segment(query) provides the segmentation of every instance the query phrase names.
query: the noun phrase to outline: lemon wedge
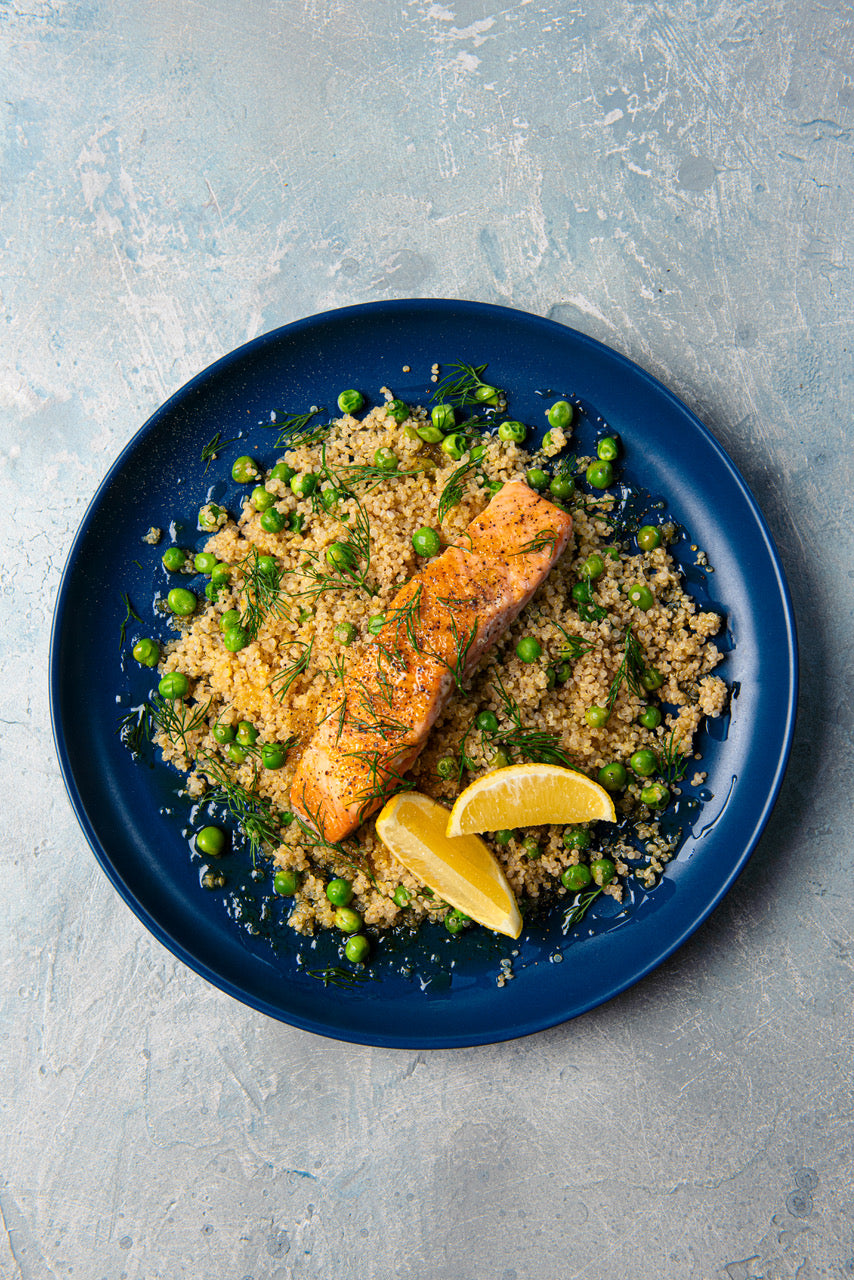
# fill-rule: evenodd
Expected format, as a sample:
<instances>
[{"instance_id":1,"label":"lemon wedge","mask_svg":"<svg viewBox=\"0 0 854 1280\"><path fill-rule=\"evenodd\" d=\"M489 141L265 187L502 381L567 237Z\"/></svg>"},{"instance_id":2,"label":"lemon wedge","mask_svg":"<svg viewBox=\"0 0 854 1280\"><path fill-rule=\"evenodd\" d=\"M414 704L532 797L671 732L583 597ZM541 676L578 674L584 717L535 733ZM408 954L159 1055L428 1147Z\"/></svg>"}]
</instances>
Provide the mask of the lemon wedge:
<instances>
[{"instance_id":1,"label":"lemon wedge","mask_svg":"<svg viewBox=\"0 0 854 1280\"><path fill-rule=\"evenodd\" d=\"M404 866L444 900L485 927L517 939L522 931L522 919L512 891L487 845L476 835L450 837L445 833L450 815L448 810L426 796L411 791L392 797L376 819L376 831L383 843Z\"/></svg>"},{"instance_id":2,"label":"lemon wedge","mask_svg":"<svg viewBox=\"0 0 854 1280\"><path fill-rule=\"evenodd\" d=\"M557 823L579 823L603 820L615 822L616 816L612 798L604 788L581 773L553 765L532 763L509 766L495 770L478 779L463 791L454 804L447 826L447 837L456 838L473 833Z\"/></svg>"}]
</instances>

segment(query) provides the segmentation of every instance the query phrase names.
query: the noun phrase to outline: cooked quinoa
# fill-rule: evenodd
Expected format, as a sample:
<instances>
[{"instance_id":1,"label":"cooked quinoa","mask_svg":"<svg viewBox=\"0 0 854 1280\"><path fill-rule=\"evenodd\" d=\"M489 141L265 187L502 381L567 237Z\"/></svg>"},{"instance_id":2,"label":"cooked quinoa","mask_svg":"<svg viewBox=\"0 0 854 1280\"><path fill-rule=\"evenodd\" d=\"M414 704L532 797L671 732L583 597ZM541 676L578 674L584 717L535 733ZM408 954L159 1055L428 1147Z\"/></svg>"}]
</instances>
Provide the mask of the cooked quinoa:
<instances>
[{"instance_id":1,"label":"cooked quinoa","mask_svg":"<svg viewBox=\"0 0 854 1280\"><path fill-rule=\"evenodd\" d=\"M413 551L412 534L422 526L441 531L444 546L458 539L503 482L525 479L528 468L548 466L549 458L491 436L482 438L483 454L459 481L460 499L440 523L438 505L450 478L472 455L455 459L418 435L428 416L416 408L407 422L397 422L386 403L359 418L346 414L333 422L324 440L285 451L280 460L297 474L351 475L345 468L372 464L379 449L393 450L398 469L351 484L353 493L326 509L322 489L301 498L281 475L259 480L286 522L282 532L266 532L248 486L240 511L229 513L210 503L200 512L201 526L214 530L204 548L231 572L190 617L171 619L179 635L163 651L159 674L181 672L193 682L183 704L184 723L199 722L184 734L156 733L165 759L187 774L190 796L208 795L215 780L209 761L277 818L278 836L263 849L277 867L299 873L288 924L300 934L333 927L334 907L325 894L330 879L343 876L353 884L352 907L373 930L445 916L449 907L431 894L380 844L370 818L341 846L316 843L290 814L289 790L298 756L330 700L340 659L367 638L369 619L383 613L402 584L425 562ZM648 748L682 774L694 757L694 737L704 717L717 717L726 706L727 686L712 672L722 657L712 638L721 626L718 614L698 610L667 547L674 528L660 524L661 544L640 552L631 538L616 539L611 518L617 499L600 491L570 498L574 524L570 546L522 613L442 713L410 775L415 789L447 804L473 779L506 760L496 753L495 735L475 728L476 715L492 710L502 731L510 727L509 707L526 728L545 730L572 765L595 777L601 767ZM602 891L621 901L626 875L652 886L675 851L679 839L662 834L656 812L640 801L646 779L629 772L627 785L614 796L619 817L628 817L631 829L593 826L588 849L566 847L563 827L520 828L504 843L485 836L521 904L572 896L560 880L567 867L606 855L614 861L617 875ZM232 652L223 645L222 614L247 610L246 576L258 557L275 557L281 589L245 647ZM318 570L327 565L325 551L367 519L370 535L369 593L356 584L317 592ZM620 675L629 629L646 669L661 674L653 696ZM254 725L258 741L242 763L235 761L212 730L243 723ZM573 593L589 555L600 555L604 571L591 583L593 606L580 609ZM273 742L289 747L282 768L261 768L260 748ZM649 701L660 702L665 713L658 728L644 728L637 718ZM538 662L521 662L515 648L523 636L537 640L543 653ZM626 592L641 583L655 599L646 611L632 605ZM610 714L603 728L590 728L584 713L610 704ZM355 628L352 648L342 639ZM582 475L586 458L572 468Z\"/></svg>"}]
</instances>

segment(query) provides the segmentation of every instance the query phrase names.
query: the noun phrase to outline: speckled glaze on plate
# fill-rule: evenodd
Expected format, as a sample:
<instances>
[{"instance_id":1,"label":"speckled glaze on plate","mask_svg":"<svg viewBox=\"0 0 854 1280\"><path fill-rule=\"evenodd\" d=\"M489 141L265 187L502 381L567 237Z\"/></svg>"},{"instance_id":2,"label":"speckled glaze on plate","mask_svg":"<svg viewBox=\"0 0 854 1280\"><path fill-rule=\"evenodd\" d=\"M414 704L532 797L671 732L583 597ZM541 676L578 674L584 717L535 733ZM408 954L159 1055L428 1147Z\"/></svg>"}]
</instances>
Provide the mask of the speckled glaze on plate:
<instances>
[{"instance_id":1,"label":"speckled glaze on plate","mask_svg":"<svg viewBox=\"0 0 854 1280\"><path fill-rule=\"evenodd\" d=\"M225 992L276 1019L344 1041L405 1048L453 1047L488 1043L529 1034L582 1014L628 988L670 956L707 917L735 880L754 848L777 796L791 745L797 697L797 653L793 615L782 567L760 511L735 467L713 437L680 401L632 362L571 329L532 315L480 303L407 299L352 307L298 321L258 338L221 359L182 388L143 426L121 454L97 491L72 545L58 594L51 645L50 692L55 741L68 793L86 838L111 882L143 923L174 955ZM152 685L152 673L118 652L127 592L144 623L129 622L128 635L167 631L153 611L153 594L164 585L159 549L140 541L147 528L186 519L182 545L202 544L191 518L210 489L228 502L230 461L261 441L261 459L273 462L275 433L260 427L272 410L334 405L341 389L357 386L375 404L384 385L409 402L423 402L431 395L430 367L459 360L489 364L488 379L510 391L512 415L532 424L544 423L545 393L573 396L586 411L580 430L592 432L597 414L622 438L626 478L667 502L667 511L707 554L713 576L696 571L687 543L678 554L694 595L727 617L721 673L736 692L729 718L699 739L710 797L696 813L685 811L687 839L659 885L648 893L634 888L623 908L607 899L568 935L561 932L562 909L527 926L518 944L475 929L454 939L439 927L425 928L413 944L390 938L376 949L369 974L353 986L327 985L315 975L341 963L331 934L312 943L257 919L256 907L271 891L250 881L245 858L238 871L248 885L244 901L202 889L188 841L189 805L177 795L181 779L159 763L135 761L116 734L121 712L142 701ZM206 474L200 451L216 432L241 439Z\"/></svg>"}]
</instances>

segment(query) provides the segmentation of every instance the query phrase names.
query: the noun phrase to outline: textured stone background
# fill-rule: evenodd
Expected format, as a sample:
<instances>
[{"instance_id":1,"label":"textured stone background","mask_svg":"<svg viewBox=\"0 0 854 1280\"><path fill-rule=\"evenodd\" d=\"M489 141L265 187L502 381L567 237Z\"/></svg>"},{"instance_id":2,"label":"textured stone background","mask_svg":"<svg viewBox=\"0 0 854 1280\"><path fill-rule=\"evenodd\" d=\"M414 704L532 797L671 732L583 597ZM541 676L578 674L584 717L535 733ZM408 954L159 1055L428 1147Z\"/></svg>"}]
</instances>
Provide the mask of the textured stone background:
<instances>
[{"instance_id":1,"label":"textured stone background","mask_svg":"<svg viewBox=\"0 0 854 1280\"><path fill-rule=\"evenodd\" d=\"M854 28L849 4L511 0L499 10L485 0L243 0L22 0L0 4L0 234L3 344L0 350L0 614L4 699L0 720L2 975L0 1274L4 1280L290 1280L299 1277L395 1277L401 1280L743 1280L854 1276L851 797L852 760L851 249ZM515 1043L469 1051L409 1053L347 1047L274 1024L209 987L165 953L121 903L84 843L65 797L51 745L45 675L53 597L76 523L115 454L163 399L218 356L261 331L332 306L414 294L502 301L578 327L630 355L685 399L730 451L760 500L782 553L799 613L804 662L802 708L792 765L776 813L746 873L714 916L669 963L637 988L572 1024Z\"/></svg>"}]
</instances>

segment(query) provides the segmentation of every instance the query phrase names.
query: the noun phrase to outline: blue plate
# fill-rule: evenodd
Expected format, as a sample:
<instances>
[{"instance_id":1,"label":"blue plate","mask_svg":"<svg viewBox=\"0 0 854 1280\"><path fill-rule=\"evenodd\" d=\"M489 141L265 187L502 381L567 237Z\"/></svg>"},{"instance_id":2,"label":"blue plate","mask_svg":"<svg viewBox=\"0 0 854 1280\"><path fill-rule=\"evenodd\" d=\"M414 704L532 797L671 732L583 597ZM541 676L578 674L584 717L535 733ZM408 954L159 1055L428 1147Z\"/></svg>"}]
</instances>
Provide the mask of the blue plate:
<instances>
[{"instance_id":1,"label":"blue plate","mask_svg":"<svg viewBox=\"0 0 854 1280\"><path fill-rule=\"evenodd\" d=\"M789 751L796 708L797 660L793 613L778 556L756 503L726 453L682 403L640 368L592 339L542 318L494 306L445 300L404 300L348 308L296 322L250 342L197 376L160 408L126 447L97 491L74 541L60 587L53 626L50 682L54 735L66 786L83 831L113 885L148 929L181 960L224 991L275 1018L326 1036L359 1043L413 1048L466 1046L522 1036L582 1014L632 985L674 952L711 912L746 864L777 797ZM731 715L700 743L710 799L696 812L682 800L687 839L659 885L647 894L634 888L624 908L608 899L578 927L564 934L561 909L528 925L518 944L475 929L457 938L431 926L414 940L391 936L375 951L370 970L352 985L339 985L337 941L328 934L312 943L296 936L269 909L270 883L252 881L246 856L232 855L223 892L201 888L199 858L191 856L189 803L181 797L179 777L153 759L135 760L116 734L121 713L144 700L153 678L127 655L140 634L168 635L152 604L165 581L158 548L140 541L147 529L183 522L180 544L199 546L194 517L204 495L232 498L223 480L235 455L255 450L267 464L275 458L275 433L260 427L272 410L334 405L342 388L357 387L375 404L384 385L406 400L423 401L432 393L431 366L461 360L488 364L488 378L509 391L513 416L541 424L548 395L572 396L582 407L581 444L592 441L603 420L623 440L625 477L667 502L667 512L707 554L714 575L697 572L688 539L678 547L691 591L726 616L725 659L719 670L735 691ZM206 472L200 452L216 432L238 438ZM119 635L126 612L124 592L143 620L127 623L127 642L120 654Z\"/></svg>"}]
</instances>

